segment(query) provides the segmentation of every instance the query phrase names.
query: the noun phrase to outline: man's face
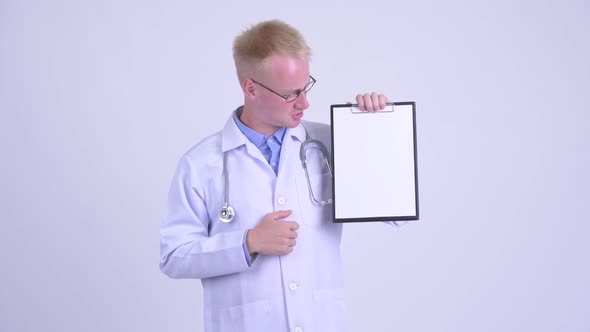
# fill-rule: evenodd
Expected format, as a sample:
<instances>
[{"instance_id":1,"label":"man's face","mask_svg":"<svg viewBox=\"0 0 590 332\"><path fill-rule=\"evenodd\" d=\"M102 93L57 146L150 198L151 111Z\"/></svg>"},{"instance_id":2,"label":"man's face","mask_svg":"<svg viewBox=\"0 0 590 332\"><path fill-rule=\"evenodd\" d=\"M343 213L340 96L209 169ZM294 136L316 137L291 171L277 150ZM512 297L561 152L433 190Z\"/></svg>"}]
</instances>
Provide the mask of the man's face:
<instances>
[{"instance_id":1,"label":"man's face","mask_svg":"<svg viewBox=\"0 0 590 332\"><path fill-rule=\"evenodd\" d=\"M310 81L309 65L308 61L284 55L273 55L267 59L264 68L259 71L252 79L261 84L254 84L255 91L253 99L251 97L253 107L248 117L255 122L251 124L258 128L252 128L268 135L271 134L281 127L287 127L292 128L298 126L300 122L304 112L309 106L306 96L306 92L301 92L298 98L291 102L286 102L285 99L270 91L267 88L271 89L277 93L286 96L304 88Z\"/></svg>"}]
</instances>

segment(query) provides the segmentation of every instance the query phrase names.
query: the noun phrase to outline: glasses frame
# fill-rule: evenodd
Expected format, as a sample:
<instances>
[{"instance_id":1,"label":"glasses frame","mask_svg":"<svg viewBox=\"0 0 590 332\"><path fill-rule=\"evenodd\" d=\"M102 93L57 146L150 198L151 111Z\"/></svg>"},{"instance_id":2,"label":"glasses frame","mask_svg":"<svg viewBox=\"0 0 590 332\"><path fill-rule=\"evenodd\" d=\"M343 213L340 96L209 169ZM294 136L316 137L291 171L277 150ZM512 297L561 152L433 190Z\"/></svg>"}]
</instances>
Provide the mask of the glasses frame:
<instances>
[{"instance_id":1,"label":"glasses frame","mask_svg":"<svg viewBox=\"0 0 590 332\"><path fill-rule=\"evenodd\" d=\"M298 99L301 94L301 93L306 92L305 93L309 92L314 85L317 81L313 76L309 75L310 79L311 79L309 83L306 84L303 88L295 90L295 91L286 95L281 94L268 87L261 83L253 79L251 79L251 81L258 85L259 85L264 88L278 96L282 98L288 103L289 103L293 102Z\"/></svg>"}]
</instances>

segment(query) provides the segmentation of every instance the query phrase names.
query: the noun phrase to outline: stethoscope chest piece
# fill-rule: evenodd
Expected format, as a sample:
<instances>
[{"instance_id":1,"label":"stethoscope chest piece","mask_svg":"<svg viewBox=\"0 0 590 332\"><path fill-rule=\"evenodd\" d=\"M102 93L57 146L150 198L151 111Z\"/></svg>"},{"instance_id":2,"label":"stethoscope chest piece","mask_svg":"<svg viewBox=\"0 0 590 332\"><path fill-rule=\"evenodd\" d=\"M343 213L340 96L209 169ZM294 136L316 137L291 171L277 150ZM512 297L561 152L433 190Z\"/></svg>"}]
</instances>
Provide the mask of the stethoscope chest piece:
<instances>
[{"instance_id":1,"label":"stethoscope chest piece","mask_svg":"<svg viewBox=\"0 0 590 332\"><path fill-rule=\"evenodd\" d=\"M219 218L222 222L227 223L231 222L234 218L235 216L235 212L233 208L226 203L220 210L219 213Z\"/></svg>"}]
</instances>

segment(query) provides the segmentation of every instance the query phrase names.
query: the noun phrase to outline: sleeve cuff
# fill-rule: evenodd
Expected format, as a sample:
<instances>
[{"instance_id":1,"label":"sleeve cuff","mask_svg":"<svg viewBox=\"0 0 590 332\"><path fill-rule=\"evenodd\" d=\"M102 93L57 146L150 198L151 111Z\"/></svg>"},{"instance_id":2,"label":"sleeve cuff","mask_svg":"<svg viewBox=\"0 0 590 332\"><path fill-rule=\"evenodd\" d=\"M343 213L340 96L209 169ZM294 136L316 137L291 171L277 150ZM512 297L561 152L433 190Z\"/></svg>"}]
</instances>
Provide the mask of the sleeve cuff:
<instances>
[{"instance_id":1,"label":"sleeve cuff","mask_svg":"<svg viewBox=\"0 0 590 332\"><path fill-rule=\"evenodd\" d=\"M245 258L248 265L249 266L251 266L252 262L252 257L249 253L247 248L246 241L247 234L249 230L244 231L242 246Z\"/></svg>"}]
</instances>

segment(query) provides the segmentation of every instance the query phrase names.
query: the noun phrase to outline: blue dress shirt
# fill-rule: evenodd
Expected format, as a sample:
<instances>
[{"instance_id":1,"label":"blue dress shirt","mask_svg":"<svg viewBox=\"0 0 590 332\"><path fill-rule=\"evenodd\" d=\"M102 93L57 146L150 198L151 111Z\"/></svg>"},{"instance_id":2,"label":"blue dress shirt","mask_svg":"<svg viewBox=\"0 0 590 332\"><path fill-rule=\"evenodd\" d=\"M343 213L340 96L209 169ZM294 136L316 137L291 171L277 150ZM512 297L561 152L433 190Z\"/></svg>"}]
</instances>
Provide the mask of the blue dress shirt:
<instances>
[{"instance_id":1,"label":"blue dress shirt","mask_svg":"<svg viewBox=\"0 0 590 332\"><path fill-rule=\"evenodd\" d=\"M242 123L238 116L238 112L242 112L239 108L233 115L233 119L240 130L261 152L275 173L276 175L278 172L279 159L283 138L286 130L285 126L279 129L269 137L248 127Z\"/></svg>"}]
</instances>

